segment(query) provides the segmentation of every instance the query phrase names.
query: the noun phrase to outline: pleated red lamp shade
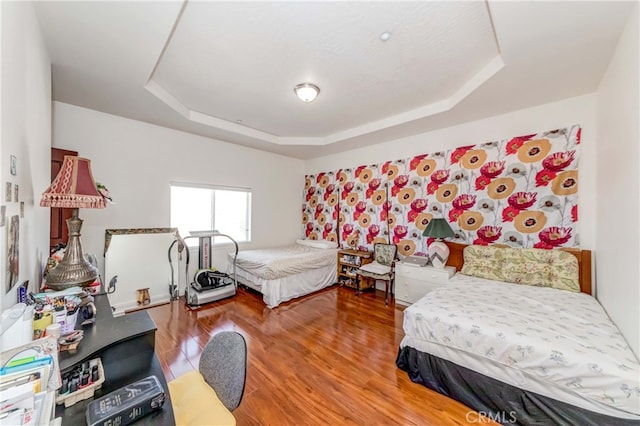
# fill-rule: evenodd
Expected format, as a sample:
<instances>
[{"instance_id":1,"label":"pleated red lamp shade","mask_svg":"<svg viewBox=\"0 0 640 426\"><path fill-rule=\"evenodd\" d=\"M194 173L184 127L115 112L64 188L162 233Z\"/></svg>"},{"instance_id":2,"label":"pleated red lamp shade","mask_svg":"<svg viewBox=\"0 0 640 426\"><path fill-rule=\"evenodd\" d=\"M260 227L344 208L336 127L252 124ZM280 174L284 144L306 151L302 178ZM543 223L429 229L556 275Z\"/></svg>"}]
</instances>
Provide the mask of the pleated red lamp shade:
<instances>
[{"instance_id":1,"label":"pleated red lamp shade","mask_svg":"<svg viewBox=\"0 0 640 426\"><path fill-rule=\"evenodd\" d=\"M90 285L98 278L98 270L84 258L80 237L80 233L83 221L78 217L78 208L106 208L105 200L98 190L92 175L90 160L83 158L71 156L64 156L62 167L50 186L42 195L40 205L44 207L65 208L74 208L72 216L67 222L69 233L69 240L62 261L47 273L46 280L47 286L55 290L62 290L69 287Z\"/></svg>"}]
</instances>

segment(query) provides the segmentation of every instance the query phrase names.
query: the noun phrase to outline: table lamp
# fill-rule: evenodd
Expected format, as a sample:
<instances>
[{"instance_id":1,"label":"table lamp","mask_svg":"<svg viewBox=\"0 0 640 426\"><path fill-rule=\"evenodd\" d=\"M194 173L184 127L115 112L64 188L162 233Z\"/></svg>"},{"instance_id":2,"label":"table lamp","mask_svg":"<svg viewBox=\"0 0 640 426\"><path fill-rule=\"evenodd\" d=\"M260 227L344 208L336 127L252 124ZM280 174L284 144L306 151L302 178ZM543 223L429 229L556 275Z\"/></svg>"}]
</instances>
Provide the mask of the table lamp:
<instances>
[{"instance_id":1,"label":"table lamp","mask_svg":"<svg viewBox=\"0 0 640 426\"><path fill-rule=\"evenodd\" d=\"M67 219L69 238L63 259L53 268L48 271L46 278L46 283L49 288L56 290L63 290L70 287L77 286L83 287L92 283L97 279L99 274L98 269L86 260L83 253L80 237L80 232L83 222L78 216L78 208L106 208L105 200L98 190L92 175L90 165L90 160L73 156L65 156L60 170L49 188L43 193L40 203L43 207L66 208L74 208L71 218Z\"/></svg>"},{"instance_id":2,"label":"table lamp","mask_svg":"<svg viewBox=\"0 0 640 426\"><path fill-rule=\"evenodd\" d=\"M442 238L453 237L455 234L445 218L434 218L429 222L422 235L428 237L437 239L429 245L427 252L428 256L433 267L440 268L445 268L450 252L449 247L441 240Z\"/></svg>"}]
</instances>

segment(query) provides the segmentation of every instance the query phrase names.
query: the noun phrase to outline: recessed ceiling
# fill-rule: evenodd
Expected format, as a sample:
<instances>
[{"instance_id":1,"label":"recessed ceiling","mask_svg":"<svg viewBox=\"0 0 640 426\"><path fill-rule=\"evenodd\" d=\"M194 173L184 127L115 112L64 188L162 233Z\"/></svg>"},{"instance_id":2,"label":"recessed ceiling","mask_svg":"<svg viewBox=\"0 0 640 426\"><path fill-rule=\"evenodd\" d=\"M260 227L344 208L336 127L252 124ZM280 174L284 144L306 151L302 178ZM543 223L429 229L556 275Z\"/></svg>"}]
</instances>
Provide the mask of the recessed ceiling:
<instances>
[{"instance_id":1,"label":"recessed ceiling","mask_svg":"<svg viewBox=\"0 0 640 426\"><path fill-rule=\"evenodd\" d=\"M595 91L610 59L633 3L629 2L293 2L34 2L53 67L53 96L55 100L281 154L308 159L581 94ZM294 95L294 86L305 81L318 85L322 92L313 102L303 103ZM379 38L384 31L392 34L386 42Z\"/></svg>"}]
</instances>

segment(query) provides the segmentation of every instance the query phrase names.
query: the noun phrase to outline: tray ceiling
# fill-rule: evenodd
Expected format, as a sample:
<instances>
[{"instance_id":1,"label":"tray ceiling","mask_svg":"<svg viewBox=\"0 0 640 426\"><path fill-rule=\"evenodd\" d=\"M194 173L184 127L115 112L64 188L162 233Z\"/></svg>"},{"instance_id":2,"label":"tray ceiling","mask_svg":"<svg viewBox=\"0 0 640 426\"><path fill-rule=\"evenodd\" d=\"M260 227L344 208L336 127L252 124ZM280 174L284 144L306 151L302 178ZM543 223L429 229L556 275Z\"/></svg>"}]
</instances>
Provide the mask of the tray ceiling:
<instances>
[{"instance_id":1,"label":"tray ceiling","mask_svg":"<svg viewBox=\"0 0 640 426\"><path fill-rule=\"evenodd\" d=\"M621 2L292 2L39 2L35 5L53 68L53 95L55 100L260 149L301 158L313 158L593 91L600 81L633 4ZM316 101L304 104L294 96L293 86L307 81L322 89ZM392 35L387 42L379 38L387 30Z\"/></svg>"}]
</instances>

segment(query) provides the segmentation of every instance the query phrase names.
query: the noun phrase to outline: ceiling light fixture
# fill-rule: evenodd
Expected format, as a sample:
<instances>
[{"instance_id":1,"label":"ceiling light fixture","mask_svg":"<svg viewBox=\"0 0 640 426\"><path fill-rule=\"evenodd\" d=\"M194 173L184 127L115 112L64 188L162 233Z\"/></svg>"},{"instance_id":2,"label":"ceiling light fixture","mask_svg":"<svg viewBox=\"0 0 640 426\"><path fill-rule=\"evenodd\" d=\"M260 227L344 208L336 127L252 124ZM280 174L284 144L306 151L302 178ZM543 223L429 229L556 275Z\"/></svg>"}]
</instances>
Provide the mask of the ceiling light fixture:
<instances>
[{"instance_id":1,"label":"ceiling light fixture","mask_svg":"<svg viewBox=\"0 0 640 426\"><path fill-rule=\"evenodd\" d=\"M380 40L385 42L389 40L391 36L391 33L387 31L386 31L380 34Z\"/></svg>"},{"instance_id":2,"label":"ceiling light fixture","mask_svg":"<svg viewBox=\"0 0 640 426\"><path fill-rule=\"evenodd\" d=\"M310 102L314 100L318 96L320 89L316 85L309 83L302 83L294 86L294 91L299 99L305 102Z\"/></svg>"}]
</instances>

